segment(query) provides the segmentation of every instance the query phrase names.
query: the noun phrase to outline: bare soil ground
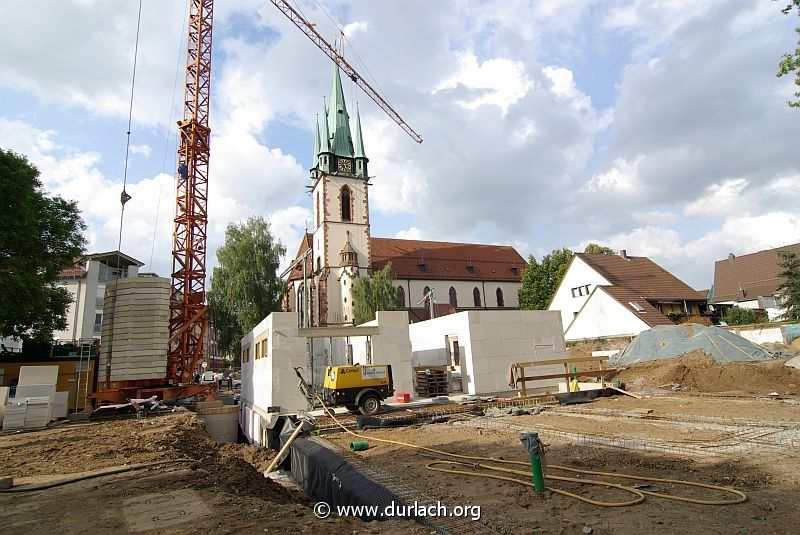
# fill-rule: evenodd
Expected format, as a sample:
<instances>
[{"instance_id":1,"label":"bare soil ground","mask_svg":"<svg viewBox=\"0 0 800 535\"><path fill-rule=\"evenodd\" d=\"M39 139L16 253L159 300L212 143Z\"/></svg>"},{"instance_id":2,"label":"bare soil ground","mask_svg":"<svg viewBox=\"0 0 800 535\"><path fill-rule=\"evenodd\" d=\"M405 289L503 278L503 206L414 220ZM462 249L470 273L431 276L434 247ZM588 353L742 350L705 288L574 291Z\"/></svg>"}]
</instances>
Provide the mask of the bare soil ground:
<instances>
[{"instance_id":1,"label":"bare soil ground","mask_svg":"<svg viewBox=\"0 0 800 535\"><path fill-rule=\"evenodd\" d=\"M333 518L323 521L314 517L305 494L289 490L261 475L274 453L256 446L216 443L206 433L200 421L190 413L183 412L170 415L82 424L63 425L42 431L0 436L0 474L17 477L16 483L52 481L66 475L123 465L184 458L196 459L197 463L181 463L98 478L40 491L0 495L0 525L10 533L157 533L162 534L205 533L261 533L279 531L290 533L428 533L425 529L407 522L365 523L356 519Z\"/></svg>"},{"instance_id":2,"label":"bare soil ground","mask_svg":"<svg viewBox=\"0 0 800 535\"><path fill-rule=\"evenodd\" d=\"M575 444L542 429L540 435L547 445L548 463L596 470L627 473L649 477L681 479L737 488L748 494L748 502L738 505L706 506L650 497L642 504L630 507L610 508L595 506L549 492L541 499L531 488L509 482L429 471L424 466L432 460L411 449L372 441L373 448L359 454L364 462L391 473L400 483L414 487L447 505L482 505L482 523L504 533L580 533L587 525L596 534L685 533L783 534L797 532L800 521L797 498L800 487L800 453L796 444L782 452L774 451L721 454L712 450L704 457ZM692 444L703 436L663 428L664 422L631 419L622 415L636 410L651 415L683 415L687 420L709 418L764 418L783 422L789 428L800 427L800 408L779 401L700 398L683 395L667 398L654 397L641 400L631 398L601 399L594 403L563 408L576 411L575 417L546 412L537 415L505 418L500 422L523 424L535 429L538 422L556 423L574 431L591 432L603 424L613 436L647 436L648 428L654 440L665 436ZM527 457L516 431L497 429L478 429L453 423L401 429L365 431L368 436L402 441L456 453L525 461ZM618 500L626 498L617 490L551 481L550 485L596 499ZM719 492L655 483L668 493L707 499L723 499ZM340 433L326 437L343 448L353 437ZM603 421L587 417L586 411L602 416ZM616 421L608 415L620 414Z\"/></svg>"},{"instance_id":3,"label":"bare soil ground","mask_svg":"<svg viewBox=\"0 0 800 535\"><path fill-rule=\"evenodd\" d=\"M800 391L800 370L785 366L786 359L776 359L767 361L747 362L719 363L701 351L695 351L678 358L640 363L629 367L614 377L623 381L629 389L638 390L653 388L672 383L680 384L682 390L709 392L719 392L765 395L775 392L781 395L797 395Z\"/></svg>"}]
</instances>

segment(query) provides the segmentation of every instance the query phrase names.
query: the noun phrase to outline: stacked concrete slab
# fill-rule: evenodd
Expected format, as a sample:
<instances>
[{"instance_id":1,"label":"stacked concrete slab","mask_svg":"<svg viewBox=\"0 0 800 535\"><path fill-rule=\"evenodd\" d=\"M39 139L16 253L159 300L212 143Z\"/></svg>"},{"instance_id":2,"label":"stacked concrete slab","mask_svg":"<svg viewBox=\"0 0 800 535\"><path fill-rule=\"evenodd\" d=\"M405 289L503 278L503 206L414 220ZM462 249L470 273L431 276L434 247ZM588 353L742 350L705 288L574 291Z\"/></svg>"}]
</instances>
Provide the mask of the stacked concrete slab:
<instances>
[{"instance_id":1,"label":"stacked concrete slab","mask_svg":"<svg viewBox=\"0 0 800 535\"><path fill-rule=\"evenodd\" d=\"M65 401L67 392L56 393L56 386L59 370L59 366L21 366L15 396L16 397L8 399L8 404L5 408L5 416L2 420L2 430L33 429L45 427L53 417L60 417L60 410L54 414L56 398L63 398ZM0 392L0 401L5 396ZM67 416L65 410L63 416Z\"/></svg>"},{"instance_id":2,"label":"stacked concrete slab","mask_svg":"<svg viewBox=\"0 0 800 535\"><path fill-rule=\"evenodd\" d=\"M121 279L107 283L104 301L101 337L102 343L99 370L99 379L104 381L110 364L110 381L117 381L164 378L166 374L167 346L169 335L170 280L165 278L146 277Z\"/></svg>"}]
</instances>

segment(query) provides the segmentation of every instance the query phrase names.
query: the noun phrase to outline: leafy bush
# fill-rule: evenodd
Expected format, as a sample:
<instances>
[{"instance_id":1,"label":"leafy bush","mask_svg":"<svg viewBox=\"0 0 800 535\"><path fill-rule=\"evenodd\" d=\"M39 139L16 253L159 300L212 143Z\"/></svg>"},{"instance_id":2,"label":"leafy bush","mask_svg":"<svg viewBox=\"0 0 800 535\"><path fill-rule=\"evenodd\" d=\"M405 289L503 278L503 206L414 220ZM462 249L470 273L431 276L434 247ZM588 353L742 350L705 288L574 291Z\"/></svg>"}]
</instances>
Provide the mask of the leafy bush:
<instances>
[{"instance_id":1,"label":"leafy bush","mask_svg":"<svg viewBox=\"0 0 800 535\"><path fill-rule=\"evenodd\" d=\"M736 306L733 306L725 312L724 321L729 325L745 325L755 323L759 320L755 310Z\"/></svg>"}]
</instances>

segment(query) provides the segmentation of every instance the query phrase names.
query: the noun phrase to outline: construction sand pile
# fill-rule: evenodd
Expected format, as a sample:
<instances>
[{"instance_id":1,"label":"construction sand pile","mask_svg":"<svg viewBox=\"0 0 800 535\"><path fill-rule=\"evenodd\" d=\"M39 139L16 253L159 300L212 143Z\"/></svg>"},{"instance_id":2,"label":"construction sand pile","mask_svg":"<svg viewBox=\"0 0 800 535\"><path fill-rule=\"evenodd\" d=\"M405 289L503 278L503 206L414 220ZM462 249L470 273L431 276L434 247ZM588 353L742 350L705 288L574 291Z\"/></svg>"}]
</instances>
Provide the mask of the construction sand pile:
<instances>
[{"instance_id":1,"label":"construction sand pile","mask_svg":"<svg viewBox=\"0 0 800 535\"><path fill-rule=\"evenodd\" d=\"M800 370L785 366L786 359L774 359L766 361L719 363L713 358L698 350L676 358L642 362L628 367L614 377L625 383L628 389L641 390L661 387L665 385L679 384L682 391L722 392L766 395L775 392L781 395L800 395Z\"/></svg>"}]
</instances>

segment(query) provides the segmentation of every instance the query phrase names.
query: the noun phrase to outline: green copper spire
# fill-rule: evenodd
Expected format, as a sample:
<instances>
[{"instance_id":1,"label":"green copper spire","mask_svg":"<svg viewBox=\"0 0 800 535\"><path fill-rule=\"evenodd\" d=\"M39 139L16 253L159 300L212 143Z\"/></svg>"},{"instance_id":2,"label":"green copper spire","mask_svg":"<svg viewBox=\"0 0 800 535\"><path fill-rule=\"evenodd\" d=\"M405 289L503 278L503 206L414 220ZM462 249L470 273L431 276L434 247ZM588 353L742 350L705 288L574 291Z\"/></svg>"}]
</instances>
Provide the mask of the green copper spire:
<instances>
[{"instance_id":1,"label":"green copper spire","mask_svg":"<svg viewBox=\"0 0 800 535\"><path fill-rule=\"evenodd\" d=\"M331 91L330 102L328 106L327 127L330 133L331 144L330 144L331 150L335 155L345 157L353 157L353 145L349 123L349 116L346 107L338 65L334 63L334 74L332 82Z\"/></svg>"},{"instance_id":2,"label":"green copper spire","mask_svg":"<svg viewBox=\"0 0 800 535\"><path fill-rule=\"evenodd\" d=\"M314 147L311 170L318 167L318 160L320 148L320 137L319 122L319 118L317 115L316 128L316 133Z\"/></svg>"},{"instance_id":3,"label":"green copper spire","mask_svg":"<svg viewBox=\"0 0 800 535\"><path fill-rule=\"evenodd\" d=\"M320 145L318 149L317 156L321 153L331 152L330 144L329 142L330 138L329 134L328 125L327 113L325 104L323 104L322 125L322 132L320 138L319 136ZM319 128L319 121L318 126Z\"/></svg>"},{"instance_id":4,"label":"green copper spire","mask_svg":"<svg viewBox=\"0 0 800 535\"><path fill-rule=\"evenodd\" d=\"M354 151L354 156L357 158L366 158L363 143L362 131L360 119L360 112L357 104L357 108L355 124Z\"/></svg>"}]
</instances>

